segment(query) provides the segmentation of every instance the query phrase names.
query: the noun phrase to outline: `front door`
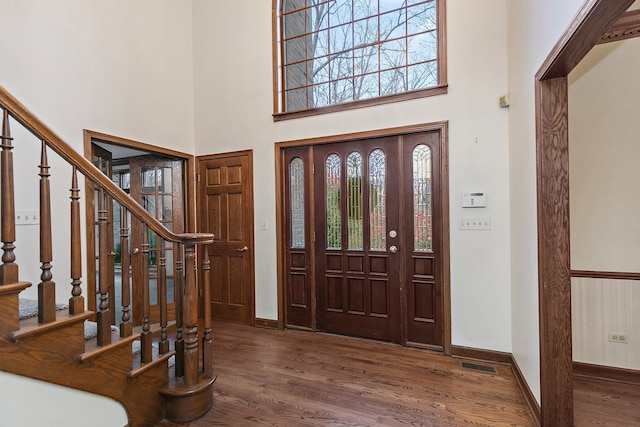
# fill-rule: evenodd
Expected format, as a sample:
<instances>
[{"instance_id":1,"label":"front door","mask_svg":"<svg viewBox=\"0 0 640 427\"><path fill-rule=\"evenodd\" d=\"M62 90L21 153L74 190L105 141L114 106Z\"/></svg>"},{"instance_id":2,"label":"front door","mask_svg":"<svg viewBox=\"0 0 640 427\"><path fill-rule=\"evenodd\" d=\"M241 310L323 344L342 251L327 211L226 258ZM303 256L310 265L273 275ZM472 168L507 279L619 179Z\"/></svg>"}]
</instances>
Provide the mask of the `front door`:
<instances>
[{"instance_id":1,"label":"front door","mask_svg":"<svg viewBox=\"0 0 640 427\"><path fill-rule=\"evenodd\" d=\"M312 317L314 313L318 330L437 348L442 348L444 343L442 265L442 237L440 175L434 172L440 170L440 133L434 131L407 134L314 146L310 149L292 148L285 150L285 215L286 253L285 305L288 325L313 327ZM313 302L308 296L315 292L315 314ZM306 214L309 205L313 211ZM312 279L307 272L314 271Z\"/></svg>"},{"instance_id":2,"label":"front door","mask_svg":"<svg viewBox=\"0 0 640 427\"><path fill-rule=\"evenodd\" d=\"M253 235L252 151L237 153L205 156L198 158L198 216L199 232L214 233L214 239L207 249L211 267L210 271L211 309L213 319L250 325L254 323Z\"/></svg>"}]
</instances>

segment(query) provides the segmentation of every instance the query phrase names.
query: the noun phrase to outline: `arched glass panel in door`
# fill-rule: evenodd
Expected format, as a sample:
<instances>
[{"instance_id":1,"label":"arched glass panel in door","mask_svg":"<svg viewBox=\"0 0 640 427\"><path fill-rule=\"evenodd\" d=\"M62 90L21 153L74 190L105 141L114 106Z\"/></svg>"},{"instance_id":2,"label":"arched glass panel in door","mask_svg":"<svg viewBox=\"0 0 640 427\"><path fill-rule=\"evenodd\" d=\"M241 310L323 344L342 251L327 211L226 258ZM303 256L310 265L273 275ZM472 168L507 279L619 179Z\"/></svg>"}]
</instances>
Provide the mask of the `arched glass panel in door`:
<instances>
[{"instance_id":1,"label":"arched glass panel in door","mask_svg":"<svg viewBox=\"0 0 640 427\"><path fill-rule=\"evenodd\" d=\"M341 192L341 158L336 154L330 154L325 163L326 207L327 243L327 249L339 249L342 247L341 240Z\"/></svg>"},{"instance_id":2,"label":"arched glass panel in door","mask_svg":"<svg viewBox=\"0 0 640 427\"><path fill-rule=\"evenodd\" d=\"M433 252L433 247L432 200L432 163L431 150L426 144L420 144L414 148L412 158L413 184L413 205L414 251Z\"/></svg>"},{"instance_id":3,"label":"arched glass panel in door","mask_svg":"<svg viewBox=\"0 0 640 427\"><path fill-rule=\"evenodd\" d=\"M362 155L358 152L351 152L346 159L347 173L347 227L348 249L363 250L363 190L362 186L363 182L363 175Z\"/></svg>"},{"instance_id":4,"label":"arched glass panel in door","mask_svg":"<svg viewBox=\"0 0 640 427\"><path fill-rule=\"evenodd\" d=\"M380 149L375 149L369 156L369 204L370 226L370 249L383 251L386 250L386 157L384 151Z\"/></svg>"},{"instance_id":5,"label":"arched glass panel in door","mask_svg":"<svg viewBox=\"0 0 640 427\"><path fill-rule=\"evenodd\" d=\"M304 205L305 201L304 186L304 162L300 157L296 157L291 160L289 167L289 181L291 228L291 248L305 248L305 214Z\"/></svg>"}]
</instances>

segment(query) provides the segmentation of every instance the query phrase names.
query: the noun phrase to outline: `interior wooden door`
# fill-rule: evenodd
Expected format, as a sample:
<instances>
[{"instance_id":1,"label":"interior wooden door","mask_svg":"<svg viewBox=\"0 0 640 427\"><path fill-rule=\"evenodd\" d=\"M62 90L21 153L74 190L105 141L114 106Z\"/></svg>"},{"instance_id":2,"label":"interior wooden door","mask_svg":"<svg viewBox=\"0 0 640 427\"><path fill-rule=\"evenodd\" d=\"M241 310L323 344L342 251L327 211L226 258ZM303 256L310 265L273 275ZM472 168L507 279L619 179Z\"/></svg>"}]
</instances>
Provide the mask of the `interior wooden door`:
<instances>
[{"instance_id":1,"label":"interior wooden door","mask_svg":"<svg viewBox=\"0 0 640 427\"><path fill-rule=\"evenodd\" d=\"M253 232L252 155L248 150L244 152L200 157L198 163L199 180L198 185L198 217L199 231L214 234L214 241L207 247L211 268L210 273L211 305L212 319L245 324L254 324Z\"/></svg>"},{"instance_id":2,"label":"interior wooden door","mask_svg":"<svg viewBox=\"0 0 640 427\"><path fill-rule=\"evenodd\" d=\"M401 342L400 291L400 235L399 226L400 180L397 172L399 149L396 138L373 139L314 147L315 217L317 308L317 327L322 330L397 342Z\"/></svg>"},{"instance_id":3,"label":"interior wooden door","mask_svg":"<svg viewBox=\"0 0 640 427\"><path fill-rule=\"evenodd\" d=\"M142 156L129 159L130 173L130 195L168 229L176 233L184 233L184 181L182 167L182 161L155 156ZM131 245L133 249L132 262L132 301L134 326L142 323L142 305L141 250L144 233L149 247L149 263L150 317L151 322L159 322L159 307L158 303L160 299L158 281L160 277L158 268L161 257L166 258L166 298L169 318L175 318L175 304L176 264L183 258L178 244L165 241L133 217L131 223Z\"/></svg>"}]
</instances>

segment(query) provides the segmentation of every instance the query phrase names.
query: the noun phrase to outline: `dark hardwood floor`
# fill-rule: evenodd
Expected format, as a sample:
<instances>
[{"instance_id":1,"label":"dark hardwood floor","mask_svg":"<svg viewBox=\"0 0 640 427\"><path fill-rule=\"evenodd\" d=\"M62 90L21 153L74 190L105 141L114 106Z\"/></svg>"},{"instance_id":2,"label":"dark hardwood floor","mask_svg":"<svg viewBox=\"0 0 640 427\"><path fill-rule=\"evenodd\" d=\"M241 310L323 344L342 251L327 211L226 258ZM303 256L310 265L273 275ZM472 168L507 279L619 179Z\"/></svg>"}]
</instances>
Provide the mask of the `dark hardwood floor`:
<instances>
[{"instance_id":1,"label":"dark hardwood floor","mask_svg":"<svg viewBox=\"0 0 640 427\"><path fill-rule=\"evenodd\" d=\"M625 427L640 426L640 386L609 381L575 377L574 382L574 426L579 427L603 426L612 427Z\"/></svg>"},{"instance_id":2,"label":"dark hardwood floor","mask_svg":"<svg viewBox=\"0 0 640 427\"><path fill-rule=\"evenodd\" d=\"M535 426L534 421L509 367L496 365L497 375L460 368L458 360L430 351L347 337L293 330L279 331L222 323L214 323L214 371L219 375L214 387L214 407L207 415L189 424L190 427L223 425L228 426L262 425L279 426L368 426L375 425L398 426Z\"/></svg>"}]
</instances>

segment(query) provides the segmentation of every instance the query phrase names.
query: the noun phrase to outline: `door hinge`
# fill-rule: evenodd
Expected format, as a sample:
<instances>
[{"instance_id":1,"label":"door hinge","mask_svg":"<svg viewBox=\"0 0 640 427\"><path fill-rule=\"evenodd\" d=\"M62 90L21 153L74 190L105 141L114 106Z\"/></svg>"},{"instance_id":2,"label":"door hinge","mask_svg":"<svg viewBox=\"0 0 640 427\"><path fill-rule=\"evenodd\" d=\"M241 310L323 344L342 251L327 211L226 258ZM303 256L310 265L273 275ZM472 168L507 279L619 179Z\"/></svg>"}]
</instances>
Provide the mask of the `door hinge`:
<instances>
[{"instance_id":1,"label":"door hinge","mask_svg":"<svg viewBox=\"0 0 640 427\"><path fill-rule=\"evenodd\" d=\"M316 240L316 234L314 230L313 237L313 241L315 244Z\"/></svg>"},{"instance_id":2,"label":"door hinge","mask_svg":"<svg viewBox=\"0 0 640 427\"><path fill-rule=\"evenodd\" d=\"M196 173L197 182L200 183L201 179L201 175L200 173Z\"/></svg>"},{"instance_id":3,"label":"door hinge","mask_svg":"<svg viewBox=\"0 0 640 427\"><path fill-rule=\"evenodd\" d=\"M312 167L312 175L315 175L315 164L313 164Z\"/></svg>"}]
</instances>

